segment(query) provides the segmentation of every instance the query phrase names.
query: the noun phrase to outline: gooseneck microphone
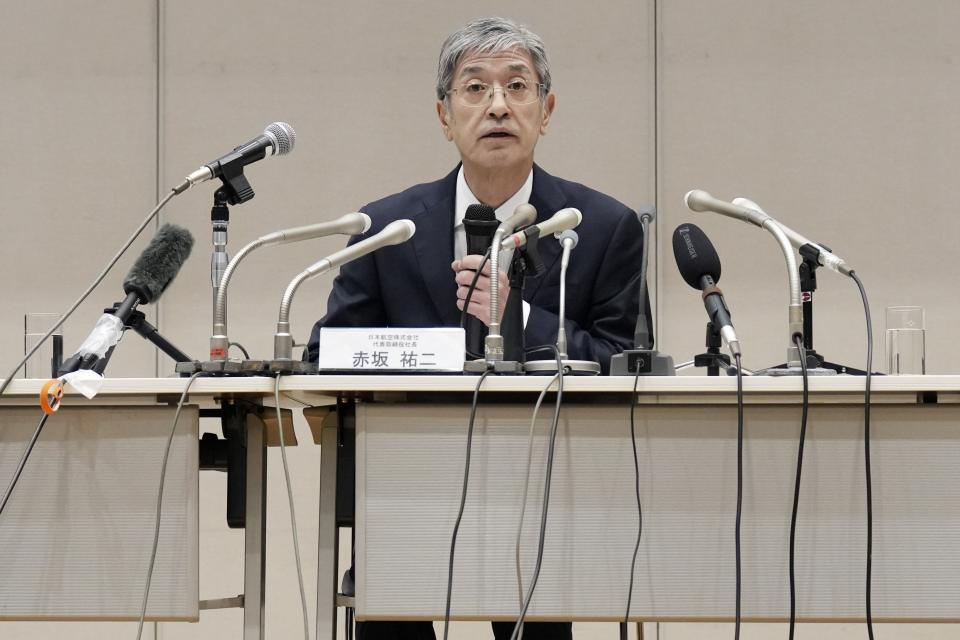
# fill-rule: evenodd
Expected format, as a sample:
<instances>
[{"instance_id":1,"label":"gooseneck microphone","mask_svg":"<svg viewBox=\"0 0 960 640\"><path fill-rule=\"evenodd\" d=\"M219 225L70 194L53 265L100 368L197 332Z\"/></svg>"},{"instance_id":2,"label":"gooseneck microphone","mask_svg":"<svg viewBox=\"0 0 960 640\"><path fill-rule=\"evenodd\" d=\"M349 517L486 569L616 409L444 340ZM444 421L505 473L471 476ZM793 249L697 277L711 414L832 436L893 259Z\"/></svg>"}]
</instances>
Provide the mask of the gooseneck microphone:
<instances>
[{"instance_id":1,"label":"gooseneck microphone","mask_svg":"<svg viewBox=\"0 0 960 640\"><path fill-rule=\"evenodd\" d=\"M696 212L710 211L738 219L762 227L766 221L772 221L776 223L786 236L793 247L797 249L805 245L810 245L818 252L817 260L820 265L838 273L849 276L853 269L841 258L826 248L812 241L779 222L774 220L764 212L750 207L739 206L735 203L726 202L713 197L708 192L701 190L691 190L686 194L684 199L687 207Z\"/></svg>"},{"instance_id":2,"label":"gooseneck microphone","mask_svg":"<svg viewBox=\"0 0 960 640\"><path fill-rule=\"evenodd\" d=\"M103 314L88 337L84 341L73 356L65 361L60 369L61 375L82 368L89 368L113 346L119 341L123 328L138 305L154 303L171 283L190 254L194 241L193 237L187 229L171 224L166 224L161 227L148 245L134 263L123 281L123 289L127 295L112 314Z\"/></svg>"},{"instance_id":3,"label":"gooseneck microphone","mask_svg":"<svg viewBox=\"0 0 960 640\"><path fill-rule=\"evenodd\" d=\"M186 180L190 186L215 178L222 177L234 168L238 169L269 156L278 155L285 155L292 151L295 144L296 136L294 129L288 124L283 122L274 122L266 127L261 135L237 147L230 152L213 161L202 166L187 176Z\"/></svg>"},{"instance_id":4,"label":"gooseneck microphone","mask_svg":"<svg viewBox=\"0 0 960 640\"><path fill-rule=\"evenodd\" d=\"M638 214L641 226L642 237L638 294L638 311L634 334L633 347L611 356L609 372L610 376L674 376L676 372L672 356L660 352L654 348L655 340L651 333L649 317L647 313L648 297L646 281L649 261L650 234L650 225L656 217L656 207L648 205L639 209Z\"/></svg>"},{"instance_id":5,"label":"gooseneck microphone","mask_svg":"<svg viewBox=\"0 0 960 640\"><path fill-rule=\"evenodd\" d=\"M463 222L465 233L467 255L485 255L491 245L493 237L500 223L495 216L495 209L489 205L475 204L467 207ZM465 346L468 357L477 357L483 353L484 341L487 334L487 326L478 318L468 313L465 316Z\"/></svg>"},{"instance_id":6,"label":"gooseneck microphone","mask_svg":"<svg viewBox=\"0 0 960 640\"><path fill-rule=\"evenodd\" d=\"M487 363L491 363L503 360L504 350L503 336L500 334L499 307L499 251L492 251L490 261L490 323L484 346L484 357ZM521 204L515 210L514 214L499 225L495 232L492 242L492 246L501 246L504 238L518 228L530 225L536 220L536 208L529 204Z\"/></svg>"},{"instance_id":7,"label":"gooseneck microphone","mask_svg":"<svg viewBox=\"0 0 960 640\"><path fill-rule=\"evenodd\" d=\"M558 318L558 328L556 345L559 359L564 374L585 375L597 375L602 370L598 362L584 360L569 360L567 350L567 339L565 325L566 303L566 275L572 250L576 247L579 241L579 235L572 229L567 229L555 235L562 248L560 267L560 282ZM553 359L529 361L524 364L524 372L535 374L557 374L558 358ZM579 212L575 209L563 211L574 211L579 217ZM550 221L546 221L539 226L545 225Z\"/></svg>"},{"instance_id":8,"label":"gooseneck microphone","mask_svg":"<svg viewBox=\"0 0 960 640\"><path fill-rule=\"evenodd\" d=\"M293 298L300 285L305 281L321 275L331 270L386 246L401 244L412 238L416 230L416 226L411 220L401 219L390 223L378 233L338 251L306 268L289 283L282 298L277 325L277 332L274 337L274 360L292 360L293 339L290 331L289 316Z\"/></svg>"},{"instance_id":9,"label":"gooseneck microphone","mask_svg":"<svg viewBox=\"0 0 960 640\"><path fill-rule=\"evenodd\" d=\"M572 230L579 226L582 219L582 213L577 208L567 208L559 211L542 223L529 226L520 231L513 233L502 240L500 245L501 250L524 247L531 237L545 237L551 234L558 234L567 230Z\"/></svg>"},{"instance_id":10,"label":"gooseneck microphone","mask_svg":"<svg viewBox=\"0 0 960 640\"><path fill-rule=\"evenodd\" d=\"M579 241L579 237L577 233L571 229L562 232L558 237L560 243L562 248L561 266L559 320L557 346L561 359L567 358L567 344L565 326L566 288L566 273L568 266L571 251L576 247Z\"/></svg>"},{"instance_id":11,"label":"gooseneck microphone","mask_svg":"<svg viewBox=\"0 0 960 640\"><path fill-rule=\"evenodd\" d=\"M787 371L799 371L801 354L796 344L796 338L798 334L802 339L804 332L804 322L799 273L797 263L790 240L780 223L769 217L762 225L776 238L786 261L790 295L790 301L788 309L788 328ZM746 198L738 197L731 204L753 210L765 215L765 211L756 203Z\"/></svg>"},{"instance_id":12,"label":"gooseneck microphone","mask_svg":"<svg viewBox=\"0 0 960 640\"><path fill-rule=\"evenodd\" d=\"M702 291L704 305L711 321L718 330L735 358L741 355L741 349L722 292L716 285L720 278L721 270L720 260L712 244L700 228L690 223L678 226L673 235L673 248L675 257L681 276L692 287Z\"/></svg>"},{"instance_id":13,"label":"gooseneck microphone","mask_svg":"<svg viewBox=\"0 0 960 640\"><path fill-rule=\"evenodd\" d=\"M210 360L226 360L228 355L229 340L227 336L226 302L228 284L239 263L253 250L263 247L289 243L337 234L356 235L367 231L371 223L370 218L363 212L348 213L335 220L277 231L264 235L242 247L228 264L218 285L214 308L213 333L210 340Z\"/></svg>"}]
</instances>

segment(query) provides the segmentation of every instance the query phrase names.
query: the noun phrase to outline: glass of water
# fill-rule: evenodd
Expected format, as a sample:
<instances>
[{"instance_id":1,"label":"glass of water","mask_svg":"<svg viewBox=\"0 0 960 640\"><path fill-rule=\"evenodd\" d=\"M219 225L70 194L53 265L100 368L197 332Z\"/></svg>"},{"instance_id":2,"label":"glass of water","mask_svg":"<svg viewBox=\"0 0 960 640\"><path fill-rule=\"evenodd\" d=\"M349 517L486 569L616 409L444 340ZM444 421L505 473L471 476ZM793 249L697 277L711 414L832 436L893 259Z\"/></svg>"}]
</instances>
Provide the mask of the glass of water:
<instances>
[{"instance_id":1,"label":"glass of water","mask_svg":"<svg viewBox=\"0 0 960 640\"><path fill-rule=\"evenodd\" d=\"M45 379L56 377L56 370L59 366L62 359L63 340L62 325L26 362L24 368L24 377L28 378ZM29 313L24 315L24 353L29 352L60 318L60 314L52 313Z\"/></svg>"},{"instance_id":2,"label":"glass of water","mask_svg":"<svg viewBox=\"0 0 960 640\"><path fill-rule=\"evenodd\" d=\"M885 327L887 371L890 375L917 374L925 374L925 315L923 307L915 306L896 306L886 308Z\"/></svg>"}]
</instances>

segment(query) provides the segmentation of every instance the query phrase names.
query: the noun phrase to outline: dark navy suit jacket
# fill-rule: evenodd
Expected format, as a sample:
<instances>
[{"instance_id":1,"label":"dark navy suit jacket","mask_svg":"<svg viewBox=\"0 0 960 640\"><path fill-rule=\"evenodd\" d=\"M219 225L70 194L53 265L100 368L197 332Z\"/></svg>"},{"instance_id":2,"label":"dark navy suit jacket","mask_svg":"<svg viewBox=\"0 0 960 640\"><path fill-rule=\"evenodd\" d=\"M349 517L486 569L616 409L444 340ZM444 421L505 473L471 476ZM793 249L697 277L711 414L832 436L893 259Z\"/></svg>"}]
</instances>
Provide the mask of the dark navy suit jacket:
<instances>
[{"instance_id":1,"label":"dark navy suit jacket","mask_svg":"<svg viewBox=\"0 0 960 640\"><path fill-rule=\"evenodd\" d=\"M326 326L345 327L415 327L460 326L460 311L456 305L456 285L451 265L454 258L453 231L457 169L439 181L418 185L363 207L373 223L367 234L353 238L350 243L376 233L395 220L407 217L417 225L414 237L404 244L386 247L343 266L335 280L324 317L315 324L308 345L308 358L316 362L320 327ZM610 356L632 346L638 312L638 281L642 248L642 230L635 212L614 199L582 185L551 176L535 165L530 203L536 208L538 223L565 207L576 207L584 216L577 230L580 241L572 253L567 273L566 329L569 358L598 361L606 374ZM532 306L524 334L527 347L554 344L558 333L560 244L549 236L538 243L546 271L542 276L526 280L523 297Z\"/></svg>"}]
</instances>

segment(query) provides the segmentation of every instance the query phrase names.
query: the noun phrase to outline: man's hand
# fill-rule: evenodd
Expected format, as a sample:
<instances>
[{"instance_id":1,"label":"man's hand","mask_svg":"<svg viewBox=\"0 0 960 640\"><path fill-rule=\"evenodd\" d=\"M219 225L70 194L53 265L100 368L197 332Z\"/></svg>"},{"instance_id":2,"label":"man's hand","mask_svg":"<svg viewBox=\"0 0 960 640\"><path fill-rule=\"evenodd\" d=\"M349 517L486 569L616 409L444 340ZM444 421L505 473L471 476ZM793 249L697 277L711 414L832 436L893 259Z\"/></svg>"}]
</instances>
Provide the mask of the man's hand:
<instances>
[{"instance_id":1,"label":"man's hand","mask_svg":"<svg viewBox=\"0 0 960 640\"><path fill-rule=\"evenodd\" d=\"M467 312L481 320L487 326L491 324L490 313L490 293L491 283L490 274L491 264L488 260L475 286ZM463 310L465 300L477 269L483 260L483 256L477 255L467 255L461 260L456 260L451 264L458 285L457 296L457 305L459 309ZM506 273L499 272L499 305L497 322L501 322L510 289Z\"/></svg>"}]
</instances>

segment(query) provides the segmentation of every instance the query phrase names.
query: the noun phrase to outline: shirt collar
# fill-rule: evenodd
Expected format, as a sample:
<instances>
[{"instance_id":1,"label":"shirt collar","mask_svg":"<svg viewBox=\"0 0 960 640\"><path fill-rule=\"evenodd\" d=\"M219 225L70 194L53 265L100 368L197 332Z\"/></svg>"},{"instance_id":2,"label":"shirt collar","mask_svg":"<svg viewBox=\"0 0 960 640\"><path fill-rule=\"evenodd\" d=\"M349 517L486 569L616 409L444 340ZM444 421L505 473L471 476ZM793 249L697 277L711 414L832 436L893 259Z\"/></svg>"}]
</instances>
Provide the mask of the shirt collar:
<instances>
[{"instance_id":1,"label":"shirt collar","mask_svg":"<svg viewBox=\"0 0 960 640\"><path fill-rule=\"evenodd\" d=\"M467 185L462 164L457 175L454 228L462 229L464 217L468 206L481 203ZM524 183L517 192L499 207L495 211L496 218L501 222L512 216L515 210L519 205L528 203L532 193L533 173L532 168Z\"/></svg>"}]
</instances>

